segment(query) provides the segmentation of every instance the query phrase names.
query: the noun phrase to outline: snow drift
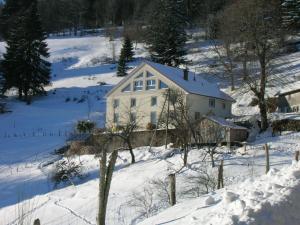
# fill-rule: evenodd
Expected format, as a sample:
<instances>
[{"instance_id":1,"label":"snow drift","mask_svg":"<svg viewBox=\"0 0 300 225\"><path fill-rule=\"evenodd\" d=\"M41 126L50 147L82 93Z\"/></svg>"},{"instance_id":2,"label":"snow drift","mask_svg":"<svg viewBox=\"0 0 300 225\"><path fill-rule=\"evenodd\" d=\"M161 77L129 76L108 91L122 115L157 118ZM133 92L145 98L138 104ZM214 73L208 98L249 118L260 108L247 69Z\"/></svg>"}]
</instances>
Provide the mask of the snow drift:
<instances>
[{"instance_id":1,"label":"snow drift","mask_svg":"<svg viewBox=\"0 0 300 225\"><path fill-rule=\"evenodd\" d=\"M293 163L293 165L279 170L271 169L268 174L254 180L249 179L240 184L232 186L200 198L184 202L173 207L159 214L140 223L140 225L168 224L187 224L194 225L199 224L204 225L206 224L217 225L267 225L271 224L276 225L295 225L300 224L300 163Z\"/></svg>"}]
</instances>

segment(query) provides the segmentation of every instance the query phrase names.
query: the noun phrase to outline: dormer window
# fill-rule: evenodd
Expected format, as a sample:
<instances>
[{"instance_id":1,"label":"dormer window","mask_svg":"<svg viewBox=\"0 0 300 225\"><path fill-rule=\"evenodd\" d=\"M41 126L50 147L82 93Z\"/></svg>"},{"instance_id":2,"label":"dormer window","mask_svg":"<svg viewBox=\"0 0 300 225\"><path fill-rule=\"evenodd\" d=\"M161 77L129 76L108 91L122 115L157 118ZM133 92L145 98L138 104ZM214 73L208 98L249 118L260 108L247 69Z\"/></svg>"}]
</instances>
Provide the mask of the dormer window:
<instances>
[{"instance_id":1,"label":"dormer window","mask_svg":"<svg viewBox=\"0 0 300 225\"><path fill-rule=\"evenodd\" d=\"M142 91L143 89L143 81L141 80L137 80L139 81L134 81L134 91Z\"/></svg>"},{"instance_id":2,"label":"dormer window","mask_svg":"<svg viewBox=\"0 0 300 225\"><path fill-rule=\"evenodd\" d=\"M148 90L152 90L156 88L156 80L147 80L147 85L146 89Z\"/></svg>"}]
</instances>

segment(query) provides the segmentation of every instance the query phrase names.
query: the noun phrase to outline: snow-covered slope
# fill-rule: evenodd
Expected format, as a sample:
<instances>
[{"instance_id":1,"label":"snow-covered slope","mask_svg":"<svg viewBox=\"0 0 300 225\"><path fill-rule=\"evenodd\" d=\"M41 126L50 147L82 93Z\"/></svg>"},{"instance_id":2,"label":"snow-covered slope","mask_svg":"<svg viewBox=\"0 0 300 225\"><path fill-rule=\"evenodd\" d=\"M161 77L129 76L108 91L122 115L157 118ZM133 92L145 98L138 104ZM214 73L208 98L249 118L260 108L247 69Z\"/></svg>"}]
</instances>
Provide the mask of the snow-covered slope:
<instances>
[{"instance_id":1,"label":"snow-covered slope","mask_svg":"<svg viewBox=\"0 0 300 225\"><path fill-rule=\"evenodd\" d=\"M180 225L184 224L195 225L249 225L268 225L272 224L277 225L295 225L299 224L300 218L299 209L300 211L300 163L295 163L294 165L282 168L279 172L275 169L270 170L268 174L254 180L248 179L240 184L231 186L222 190L191 200L184 202L166 210L158 215L146 220L138 225L156 225L161 224Z\"/></svg>"}]
</instances>

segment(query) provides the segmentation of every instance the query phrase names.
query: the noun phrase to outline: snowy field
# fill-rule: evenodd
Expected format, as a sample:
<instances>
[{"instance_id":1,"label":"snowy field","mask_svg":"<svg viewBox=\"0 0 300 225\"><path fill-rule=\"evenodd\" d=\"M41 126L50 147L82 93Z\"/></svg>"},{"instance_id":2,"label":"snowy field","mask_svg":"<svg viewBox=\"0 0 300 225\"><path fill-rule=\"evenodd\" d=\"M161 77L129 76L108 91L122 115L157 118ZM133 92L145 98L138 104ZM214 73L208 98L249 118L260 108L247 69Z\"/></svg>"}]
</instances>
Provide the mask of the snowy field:
<instances>
[{"instance_id":1,"label":"snowy field","mask_svg":"<svg viewBox=\"0 0 300 225\"><path fill-rule=\"evenodd\" d=\"M83 162L86 178L71 186L53 189L54 184L50 180L49 176L52 166L46 164L54 160L59 160L59 156L53 154L54 150L64 145L65 141L74 130L74 126L77 121L83 119L91 119L102 127L105 114L105 101L104 96L121 78L115 77L116 65L105 62L111 57L111 43L104 37L83 37L79 38L48 39L52 65L52 85L47 87L48 95L35 99L30 106L12 99L8 106L12 112L0 116L0 225L13 225L19 223L18 219L22 214L29 225L36 218L40 218L43 225L75 225L96 224L98 184L98 159L93 156L86 156L76 157L71 160ZM126 152L121 152L117 164L110 193L107 220L109 225L122 225L137 224L146 219L139 208L131 204L133 193L138 192L143 193L148 186L150 181L156 178L165 179L169 173L182 168L182 156L177 150L158 148L148 151L147 146L135 150L137 163L130 166L130 155ZM247 146L247 154L241 154L244 148L238 149L233 154L225 146L218 150L223 151L225 184L231 190L246 188L236 194L243 196L247 191L246 187L250 179L262 179L253 184L253 188L259 188L264 182L268 183L269 175L259 178L264 173L265 161L263 146L267 142L270 147L271 168L278 169L291 165L293 157L295 151L300 149L300 133L288 133L278 137L271 137L271 133L267 132ZM227 192L223 190L211 194L213 199L210 204L205 205L208 195L199 199L190 200L191 196L185 194L187 186L186 179L208 164L207 160L202 161L204 154L202 150L195 149L190 152L189 159L189 167L182 170L177 176L178 196L179 205L152 219L146 220L145 224L200 224L205 222L198 219L207 213L212 213L218 210L222 216L227 209L223 204L221 199ZM209 43L204 41L197 43L190 42L191 51L188 58L196 60L202 70L207 69L206 65L213 59L214 55L209 49ZM289 76L289 82L295 85L300 73L300 53L295 53L288 57L285 64L278 63L278 73L282 76ZM237 99L232 112L240 115L257 113L257 108L247 107L252 97L251 93L227 92ZM148 217L158 213L167 207L166 203L160 201L158 197L154 196L154 207ZM286 176L279 172L271 183L278 178L291 179L291 185L299 185L293 179L293 171L300 169L295 166L289 169ZM136 51L136 58L142 58L147 56L143 45L138 45ZM121 43L119 39L115 41L117 56ZM241 207L235 207L238 212L229 215L240 215ZM0 51L4 52L4 43L0 43ZM271 93L275 92L282 87L273 87ZM129 66L135 67L138 63L138 59ZM236 199L247 201L248 196ZM192 70L198 71L199 67L193 66ZM242 186L235 186L246 179ZM168 157L166 153L173 152L172 156ZM230 211L234 204L243 204L239 203L231 203ZM219 156L216 163L220 162L221 156ZM216 170L209 171L215 175ZM285 186L279 181L278 185Z\"/></svg>"}]
</instances>

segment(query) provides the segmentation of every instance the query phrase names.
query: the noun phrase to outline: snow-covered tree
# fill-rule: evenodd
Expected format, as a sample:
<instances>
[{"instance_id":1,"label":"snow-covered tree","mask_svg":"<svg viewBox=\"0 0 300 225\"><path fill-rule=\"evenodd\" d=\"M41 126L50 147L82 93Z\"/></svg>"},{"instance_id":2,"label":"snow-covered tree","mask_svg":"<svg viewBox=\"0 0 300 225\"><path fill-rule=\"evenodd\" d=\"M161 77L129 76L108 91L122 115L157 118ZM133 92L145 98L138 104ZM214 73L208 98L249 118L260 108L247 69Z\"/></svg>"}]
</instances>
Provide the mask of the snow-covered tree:
<instances>
[{"instance_id":1,"label":"snow-covered tree","mask_svg":"<svg viewBox=\"0 0 300 225\"><path fill-rule=\"evenodd\" d=\"M183 1L175 0L157 0L152 13L147 31L147 42L149 51L153 60L159 63L168 65L173 66L177 66L184 62L184 56L186 53L185 48L186 38L187 40L185 29L186 21L184 9L183 5Z\"/></svg>"}]
</instances>

